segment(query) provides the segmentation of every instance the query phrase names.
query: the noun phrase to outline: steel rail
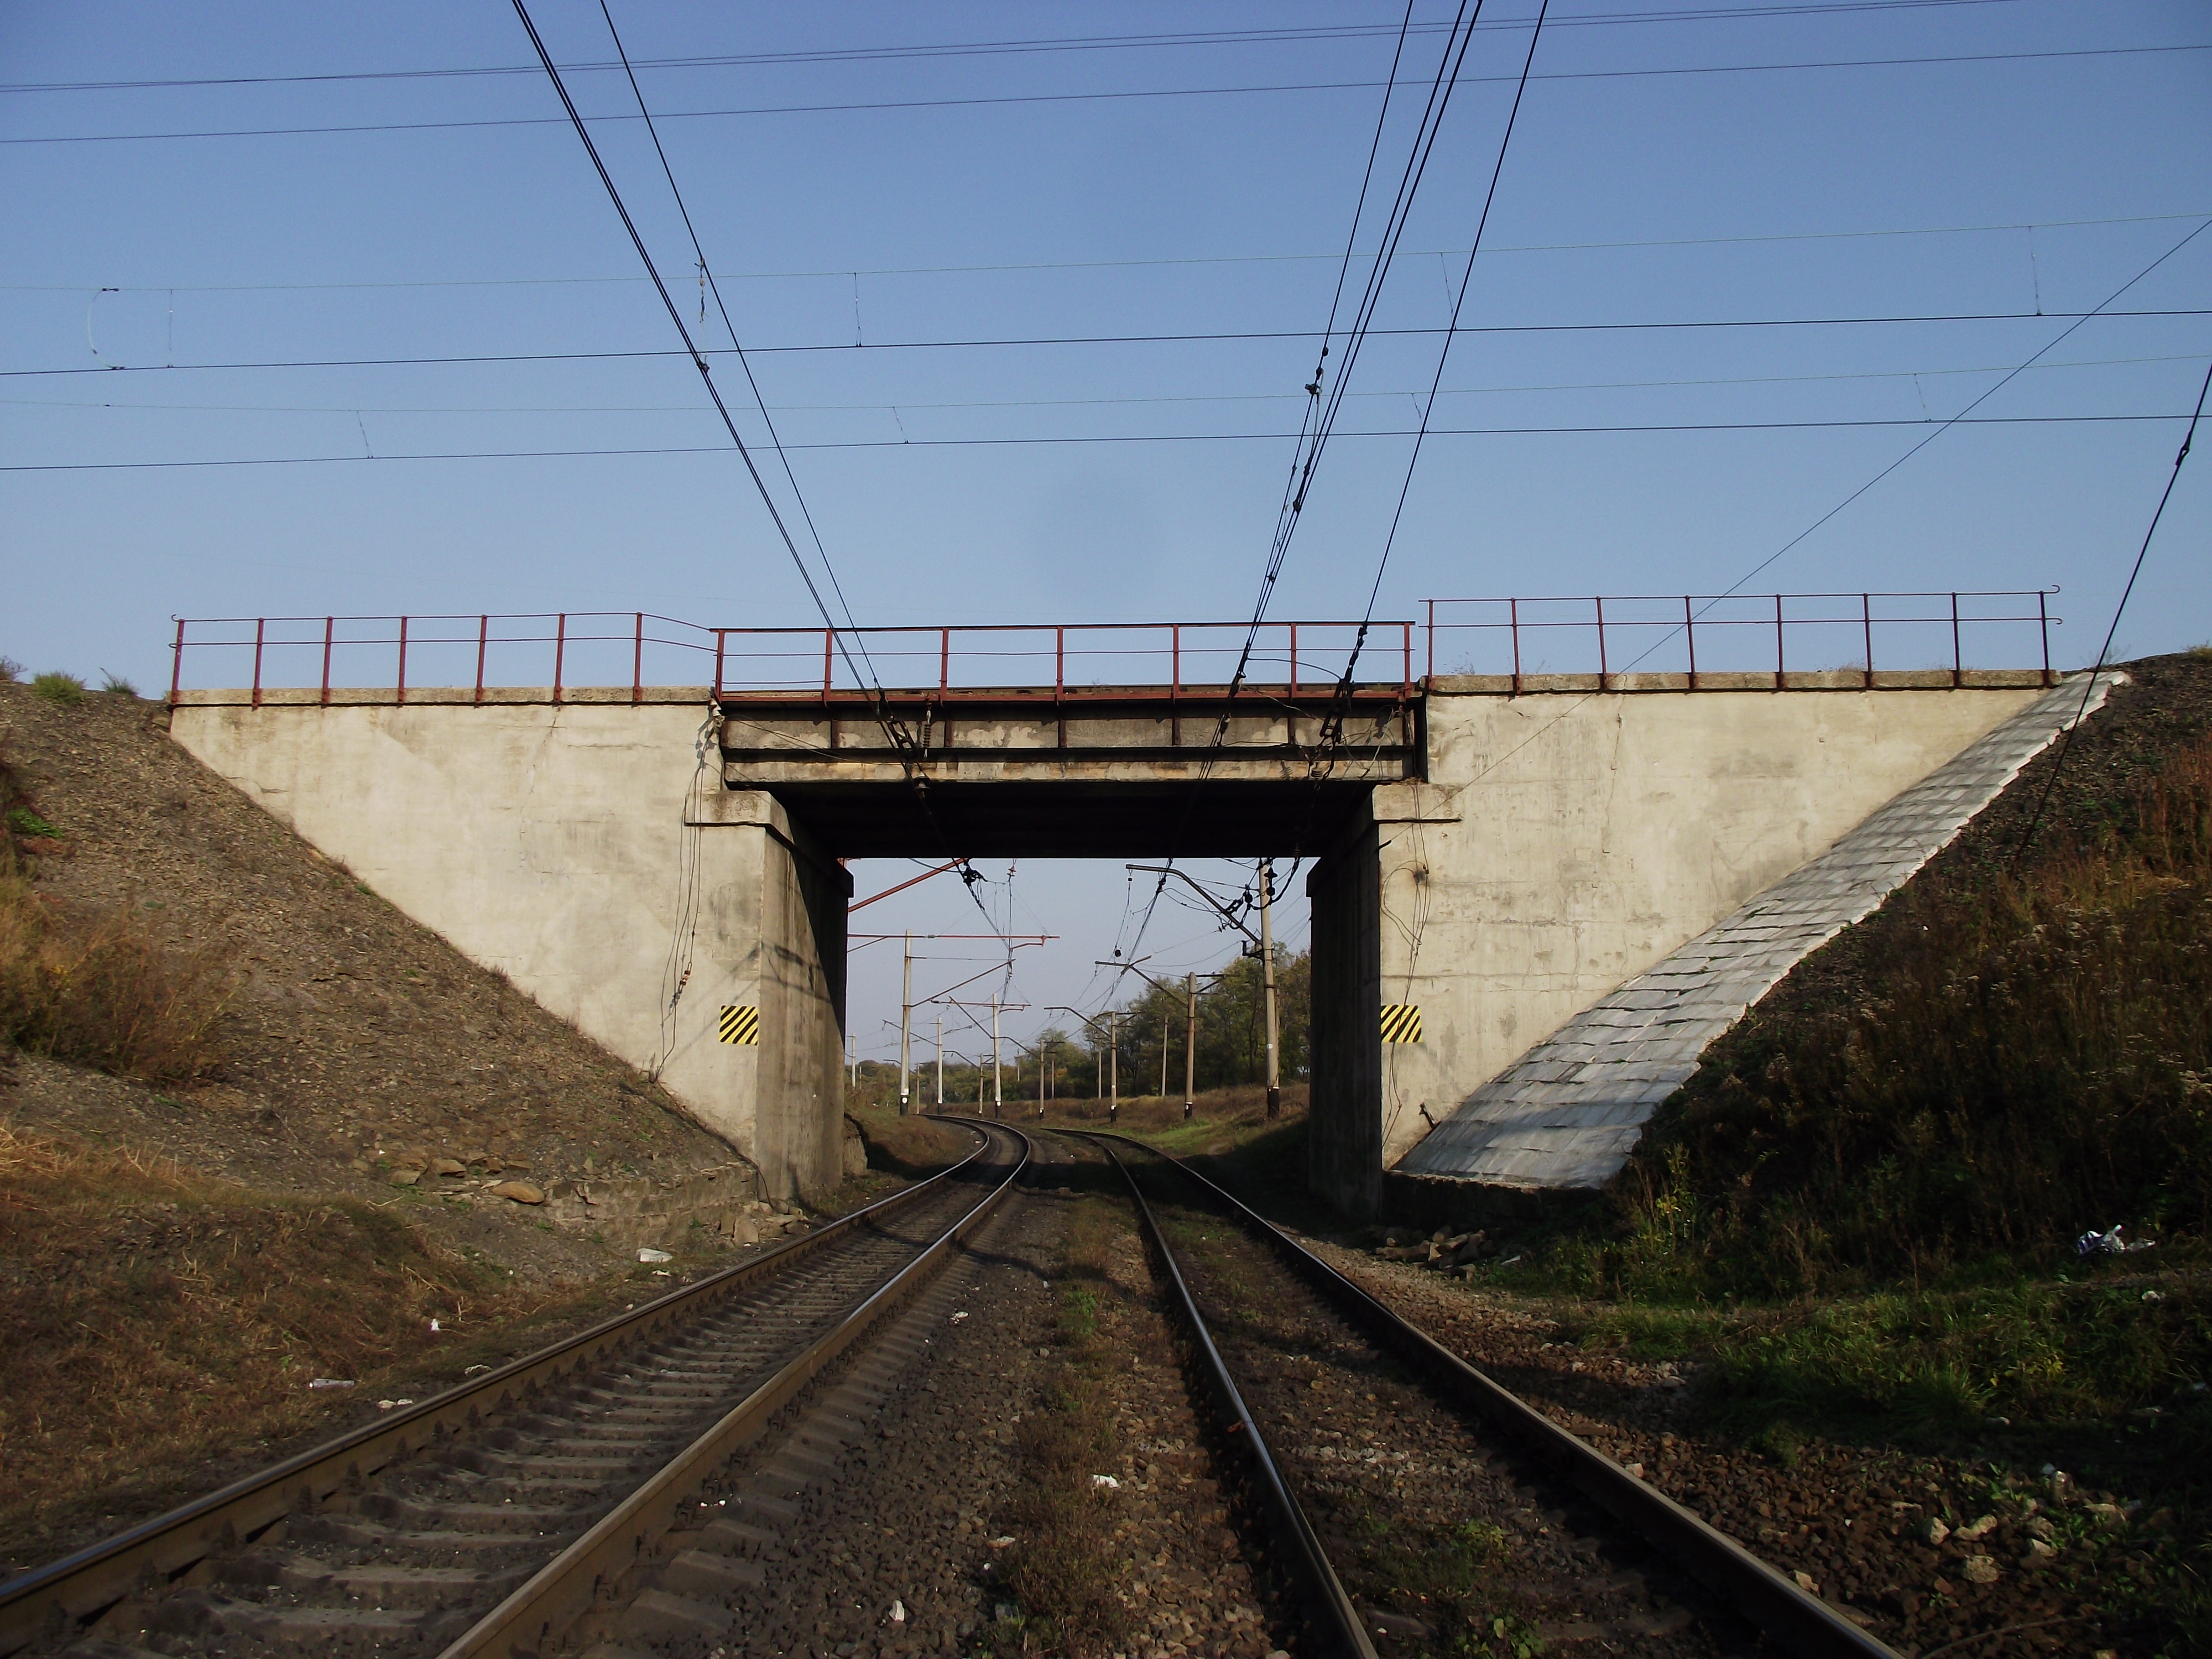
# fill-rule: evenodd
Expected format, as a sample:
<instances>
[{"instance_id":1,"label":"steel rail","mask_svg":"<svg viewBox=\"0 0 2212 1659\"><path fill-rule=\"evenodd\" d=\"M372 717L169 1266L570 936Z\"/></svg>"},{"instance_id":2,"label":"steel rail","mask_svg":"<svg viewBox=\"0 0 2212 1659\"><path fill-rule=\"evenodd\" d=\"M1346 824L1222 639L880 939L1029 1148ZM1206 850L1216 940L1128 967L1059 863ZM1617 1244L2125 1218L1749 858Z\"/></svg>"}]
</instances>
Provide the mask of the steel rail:
<instances>
[{"instance_id":1,"label":"steel rail","mask_svg":"<svg viewBox=\"0 0 2212 1659\"><path fill-rule=\"evenodd\" d=\"M1433 1382L1448 1400L1476 1413L1566 1474L1583 1492L1678 1562L1790 1652L1830 1659L1902 1659L1900 1655L1723 1534L1511 1393L1407 1320L1211 1179L1179 1159L1128 1137L1087 1131L1094 1139L1114 1139L1161 1159L1224 1205L1247 1230L1274 1249L1297 1273L1361 1325L1389 1351Z\"/></svg>"},{"instance_id":2,"label":"steel rail","mask_svg":"<svg viewBox=\"0 0 2212 1659\"><path fill-rule=\"evenodd\" d=\"M1272 1510L1311 1602L1316 1632L1338 1651L1358 1659L1378 1659L1358 1612L1284 1477L1208 1329L1154 1215L1133 1174L1104 1135L1085 1137L1096 1139L1126 1182L1147 1237L1172 1291L1175 1308L1200 1359L1211 1387L1232 1419L1226 1426L1228 1438L1237 1443Z\"/></svg>"},{"instance_id":3,"label":"steel rail","mask_svg":"<svg viewBox=\"0 0 2212 1659\"><path fill-rule=\"evenodd\" d=\"M289 1514L311 1509L340 1488L380 1470L422 1447L474 1427L553 1382L658 1331L696 1316L735 1291L780 1272L799 1260L937 1193L990 1151L987 1136L969 1155L937 1175L744 1262L700 1279L410 1407L398 1409L219 1490L0 1585L0 1659L40 1640L89 1623L137 1589L172 1582L211 1554L253 1536Z\"/></svg>"},{"instance_id":4,"label":"steel rail","mask_svg":"<svg viewBox=\"0 0 2212 1659\"><path fill-rule=\"evenodd\" d=\"M627 1498L444 1650L440 1659L537 1659L629 1569L643 1564L694 1493L737 1449L759 1435L774 1414L926 1279L932 1269L993 1212L1029 1167L1032 1143L1021 1130L996 1124L974 1127L1011 1135L1021 1152L1003 1180L925 1249L769 1378Z\"/></svg>"}]
</instances>

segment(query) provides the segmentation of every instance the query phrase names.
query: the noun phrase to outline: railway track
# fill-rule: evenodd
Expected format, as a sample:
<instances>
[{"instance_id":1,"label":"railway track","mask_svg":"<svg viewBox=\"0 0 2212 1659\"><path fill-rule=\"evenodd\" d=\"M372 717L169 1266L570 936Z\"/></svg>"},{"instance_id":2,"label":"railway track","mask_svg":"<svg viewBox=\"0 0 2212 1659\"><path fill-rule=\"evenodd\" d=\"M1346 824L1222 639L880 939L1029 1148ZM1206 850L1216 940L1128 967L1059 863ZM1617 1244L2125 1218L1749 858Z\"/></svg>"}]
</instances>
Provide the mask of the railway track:
<instances>
[{"instance_id":1,"label":"railway track","mask_svg":"<svg viewBox=\"0 0 2212 1659\"><path fill-rule=\"evenodd\" d=\"M685 1595L758 1579L750 1563L782 1498L857 1424L831 1409L801 1422L755 1484L750 1517L700 1516L700 1491L848 1351L872 1340L924 1289L950 1254L990 1216L1029 1164L1029 1143L1018 1131L974 1124L981 1145L968 1158L926 1182L410 1408L405 1408L123 1534L0 1585L0 1654L65 1652L88 1659L197 1652L282 1654L301 1650L457 1659L541 1654L578 1627L586 1640L611 1601L664 1630L703 1603ZM860 1411L884 1378L859 1359L832 1404ZM672 1531L688 1545L671 1557L659 1547Z\"/></svg>"},{"instance_id":2,"label":"railway track","mask_svg":"<svg viewBox=\"0 0 2212 1659\"><path fill-rule=\"evenodd\" d=\"M1480 1374L1197 1171L1120 1135L1086 1134L1119 1169L1217 1411L1224 1445L1242 1456L1255 1502L1270 1519L1276 1560L1297 1589L1311 1650L1373 1659L1425 1651L1518 1655L1584 1641L1644 1653L1775 1652L1842 1659L1897 1659L1893 1650L1704 1522Z\"/></svg>"}]
</instances>

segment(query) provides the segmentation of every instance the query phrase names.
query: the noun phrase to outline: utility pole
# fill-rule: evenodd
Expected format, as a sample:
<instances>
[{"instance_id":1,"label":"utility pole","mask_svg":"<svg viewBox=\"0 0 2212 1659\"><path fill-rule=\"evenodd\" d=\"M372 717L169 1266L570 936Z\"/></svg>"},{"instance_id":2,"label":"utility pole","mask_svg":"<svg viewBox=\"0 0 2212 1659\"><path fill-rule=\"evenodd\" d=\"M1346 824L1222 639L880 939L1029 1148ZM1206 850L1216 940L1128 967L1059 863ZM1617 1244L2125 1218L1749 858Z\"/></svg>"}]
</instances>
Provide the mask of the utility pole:
<instances>
[{"instance_id":1,"label":"utility pole","mask_svg":"<svg viewBox=\"0 0 2212 1659\"><path fill-rule=\"evenodd\" d=\"M1186 1121L1193 1116L1194 1109L1194 1079L1196 973L1186 972L1183 991L1187 1000L1186 1048L1186 1095L1183 1115ZM1098 961L1094 965L1134 972L1161 992L1173 995L1175 988L1153 977L1139 965L1150 957L1129 961ZM1164 1099L1167 1073L1167 1044L1164 1013L1163 1024L1162 1096Z\"/></svg>"},{"instance_id":2,"label":"utility pole","mask_svg":"<svg viewBox=\"0 0 2212 1659\"><path fill-rule=\"evenodd\" d=\"M848 1033L847 1038L848 1083L848 1091L855 1090L857 1085L857 1033Z\"/></svg>"},{"instance_id":3,"label":"utility pole","mask_svg":"<svg viewBox=\"0 0 2212 1659\"><path fill-rule=\"evenodd\" d=\"M1045 1117L1048 1073L1048 1062L1045 1048L1041 1044L1038 1050L1038 1080L1037 1115L1040 1121Z\"/></svg>"},{"instance_id":4,"label":"utility pole","mask_svg":"<svg viewBox=\"0 0 2212 1659\"><path fill-rule=\"evenodd\" d=\"M905 935L902 1000L899 1087L899 1112L902 1116L909 1112L909 1036L911 1006L912 936L910 931Z\"/></svg>"},{"instance_id":5,"label":"utility pole","mask_svg":"<svg viewBox=\"0 0 2212 1659\"><path fill-rule=\"evenodd\" d=\"M1118 1009L1109 1012L1109 1054L1111 1084L1109 1117L1109 1122L1116 1121L1118 1117Z\"/></svg>"},{"instance_id":6,"label":"utility pole","mask_svg":"<svg viewBox=\"0 0 2212 1659\"><path fill-rule=\"evenodd\" d=\"M944 1087L944 1052L942 1036L943 1017L941 1008L936 1017L935 1104L940 1112L945 1103Z\"/></svg>"},{"instance_id":7,"label":"utility pole","mask_svg":"<svg viewBox=\"0 0 2212 1659\"><path fill-rule=\"evenodd\" d=\"M994 1119L1002 1117L1003 1093L1000 1062L1000 1008L999 998L994 994L992 1000L992 1097L993 1115Z\"/></svg>"},{"instance_id":8,"label":"utility pole","mask_svg":"<svg viewBox=\"0 0 2212 1659\"><path fill-rule=\"evenodd\" d=\"M1266 1018L1266 1120L1272 1121L1279 1119L1281 1110L1279 1061L1279 1018L1275 969L1272 949L1272 921L1273 874L1272 860L1263 859L1260 864L1261 933L1261 939Z\"/></svg>"},{"instance_id":9,"label":"utility pole","mask_svg":"<svg viewBox=\"0 0 2212 1659\"><path fill-rule=\"evenodd\" d=\"M1192 1117L1194 1108L1195 996L1195 972L1186 972L1187 1014L1186 1049L1186 1095L1183 1115L1187 1121Z\"/></svg>"}]
</instances>

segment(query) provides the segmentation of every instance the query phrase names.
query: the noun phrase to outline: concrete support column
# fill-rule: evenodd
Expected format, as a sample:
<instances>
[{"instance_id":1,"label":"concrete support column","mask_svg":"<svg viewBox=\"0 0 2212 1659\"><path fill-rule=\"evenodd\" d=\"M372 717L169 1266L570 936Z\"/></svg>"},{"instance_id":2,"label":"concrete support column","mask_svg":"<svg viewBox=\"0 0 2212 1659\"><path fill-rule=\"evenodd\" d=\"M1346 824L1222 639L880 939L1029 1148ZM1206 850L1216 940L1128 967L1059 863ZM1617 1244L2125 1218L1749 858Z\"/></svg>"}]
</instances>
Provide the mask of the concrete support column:
<instances>
[{"instance_id":1,"label":"concrete support column","mask_svg":"<svg viewBox=\"0 0 2212 1659\"><path fill-rule=\"evenodd\" d=\"M842 1179L846 920L851 877L764 791L715 791L698 798L685 811L686 836L696 836L696 914L687 924L679 918L679 948L690 948L690 976L675 1012L672 1044L662 1079L710 1128L751 1152L769 1195L817 1200L833 1192Z\"/></svg>"},{"instance_id":2,"label":"concrete support column","mask_svg":"<svg viewBox=\"0 0 2212 1659\"><path fill-rule=\"evenodd\" d=\"M1306 883L1311 908L1310 1109L1308 1140L1310 1189L1346 1215L1364 1218L1375 1214L1382 1193L1381 1049L1379 1036L1380 840L1371 814L1363 809L1334 849L1318 860Z\"/></svg>"}]
</instances>

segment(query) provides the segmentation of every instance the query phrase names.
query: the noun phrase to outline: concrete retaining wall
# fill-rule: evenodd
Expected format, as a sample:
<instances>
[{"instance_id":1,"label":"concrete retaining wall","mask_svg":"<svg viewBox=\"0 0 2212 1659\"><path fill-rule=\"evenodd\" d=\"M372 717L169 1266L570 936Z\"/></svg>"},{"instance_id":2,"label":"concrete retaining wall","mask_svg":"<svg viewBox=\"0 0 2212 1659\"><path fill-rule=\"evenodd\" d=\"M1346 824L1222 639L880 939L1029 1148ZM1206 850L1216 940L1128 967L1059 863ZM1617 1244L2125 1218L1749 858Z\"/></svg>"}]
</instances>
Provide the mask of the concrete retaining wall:
<instances>
[{"instance_id":1,"label":"concrete retaining wall","mask_svg":"<svg viewBox=\"0 0 2212 1659\"><path fill-rule=\"evenodd\" d=\"M1426 708L1428 781L1376 789L1381 1003L1419 1005L1423 1013L1419 1043L1381 1045L1380 1162L1391 1165L1471 1094L1558 1027L1829 847L1867 816L2043 695L2035 683L1999 686L1676 692L1651 690L1502 696L1432 691ZM1317 1087L1316 1113L1359 1108L1325 1099Z\"/></svg>"},{"instance_id":2,"label":"concrete retaining wall","mask_svg":"<svg viewBox=\"0 0 2212 1659\"><path fill-rule=\"evenodd\" d=\"M394 703L272 699L257 708L233 698L185 699L173 713L172 734L191 752L394 905L630 1063L653 1070L684 1109L757 1165L770 1195L826 1195L842 1177L844 910L850 878L765 795L723 791L714 743L699 750L706 700L631 702L626 689L618 700L577 691L567 701ZM724 1005L759 1010L760 1046L719 1042L716 1018ZM690 975L672 1016L672 965L688 952Z\"/></svg>"}]
</instances>

